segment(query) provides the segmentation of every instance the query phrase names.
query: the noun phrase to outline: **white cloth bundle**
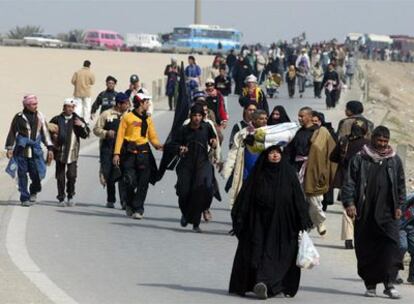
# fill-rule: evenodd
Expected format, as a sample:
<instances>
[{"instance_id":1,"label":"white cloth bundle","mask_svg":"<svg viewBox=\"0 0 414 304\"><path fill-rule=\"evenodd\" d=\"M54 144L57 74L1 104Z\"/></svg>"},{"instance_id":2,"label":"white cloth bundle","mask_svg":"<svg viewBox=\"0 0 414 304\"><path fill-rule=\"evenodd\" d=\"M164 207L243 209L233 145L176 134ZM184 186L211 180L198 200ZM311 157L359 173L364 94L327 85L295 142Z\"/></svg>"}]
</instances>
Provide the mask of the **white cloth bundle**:
<instances>
[{"instance_id":1,"label":"white cloth bundle","mask_svg":"<svg viewBox=\"0 0 414 304\"><path fill-rule=\"evenodd\" d=\"M283 123L275 125L269 126L264 127L265 131L265 139L264 143L265 145L265 149L273 145L278 145L285 146L292 141L296 133L300 129L300 125L295 122L291 122L287 123Z\"/></svg>"}]
</instances>

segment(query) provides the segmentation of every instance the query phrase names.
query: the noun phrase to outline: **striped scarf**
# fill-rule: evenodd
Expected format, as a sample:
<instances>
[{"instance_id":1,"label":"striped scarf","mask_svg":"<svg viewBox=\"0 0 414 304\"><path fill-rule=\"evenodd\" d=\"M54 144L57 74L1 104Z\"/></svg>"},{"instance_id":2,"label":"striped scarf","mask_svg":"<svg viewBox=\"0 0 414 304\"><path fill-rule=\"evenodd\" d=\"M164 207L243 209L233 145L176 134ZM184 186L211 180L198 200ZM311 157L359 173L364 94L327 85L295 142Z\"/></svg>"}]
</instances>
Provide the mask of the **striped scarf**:
<instances>
[{"instance_id":1,"label":"striped scarf","mask_svg":"<svg viewBox=\"0 0 414 304\"><path fill-rule=\"evenodd\" d=\"M386 159L394 157L396 153L391 146L389 146L383 151L379 151L374 147L370 144L365 144L367 145L364 145L361 151L361 154L369 156L374 162L380 162Z\"/></svg>"}]
</instances>

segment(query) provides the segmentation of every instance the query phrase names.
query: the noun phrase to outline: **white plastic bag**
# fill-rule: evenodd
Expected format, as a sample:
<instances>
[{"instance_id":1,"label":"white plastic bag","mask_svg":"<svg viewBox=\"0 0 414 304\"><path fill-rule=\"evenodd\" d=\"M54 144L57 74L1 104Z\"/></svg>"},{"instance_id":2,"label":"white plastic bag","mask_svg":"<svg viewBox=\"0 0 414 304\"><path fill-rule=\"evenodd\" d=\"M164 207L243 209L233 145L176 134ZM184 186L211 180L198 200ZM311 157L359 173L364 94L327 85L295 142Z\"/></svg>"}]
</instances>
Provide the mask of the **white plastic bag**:
<instances>
[{"instance_id":1,"label":"white plastic bag","mask_svg":"<svg viewBox=\"0 0 414 304\"><path fill-rule=\"evenodd\" d=\"M320 257L320 256L311 239L308 233L305 230L299 237L299 246L296 264L298 267L306 269L310 269L314 267L315 266L319 265Z\"/></svg>"}]
</instances>

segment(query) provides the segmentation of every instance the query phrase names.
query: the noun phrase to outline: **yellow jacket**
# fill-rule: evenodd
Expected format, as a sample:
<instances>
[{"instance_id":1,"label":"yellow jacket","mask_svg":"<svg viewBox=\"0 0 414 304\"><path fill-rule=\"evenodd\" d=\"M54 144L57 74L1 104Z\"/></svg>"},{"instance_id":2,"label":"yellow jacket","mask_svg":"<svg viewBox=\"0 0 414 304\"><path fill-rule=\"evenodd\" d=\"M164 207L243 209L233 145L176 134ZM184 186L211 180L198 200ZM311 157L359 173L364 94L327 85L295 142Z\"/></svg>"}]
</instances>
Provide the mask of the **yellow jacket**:
<instances>
[{"instance_id":1,"label":"yellow jacket","mask_svg":"<svg viewBox=\"0 0 414 304\"><path fill-rule=\"evenodd\" d=\"M137 145L141 145L145 144L149 142L153 145L160 145L160 144L153 122L151 117L147 117L148 128L146 136L144 137L141 136L141 130L142 120L132 112L128 112L121 119L117 134L115 146L114 154L120 154L122 146L123 146L124 140L136 143Z\"/></svg>"}]
</instances>

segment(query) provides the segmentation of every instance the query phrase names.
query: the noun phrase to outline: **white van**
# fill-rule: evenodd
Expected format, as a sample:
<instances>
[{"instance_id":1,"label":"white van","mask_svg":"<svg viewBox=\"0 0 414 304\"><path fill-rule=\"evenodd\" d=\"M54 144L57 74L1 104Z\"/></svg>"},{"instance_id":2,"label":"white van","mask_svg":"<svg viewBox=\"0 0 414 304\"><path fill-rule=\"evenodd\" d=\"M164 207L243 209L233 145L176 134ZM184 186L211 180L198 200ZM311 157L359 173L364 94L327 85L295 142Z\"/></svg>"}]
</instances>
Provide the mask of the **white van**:
<instances>
[{"instance_id":1,"label":"white van","mask_svg":"<svg viewBox=\"0 0 414 304\"><path fill-rule=\"evenodd\" d=\"M162 46L161 42L159 40L158 35L141 33L127 33L126 36L126 43L127 47L132 48L150 50L156 50L161 48Z\"/></svg>"}]
</instances>

